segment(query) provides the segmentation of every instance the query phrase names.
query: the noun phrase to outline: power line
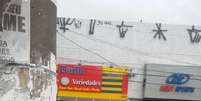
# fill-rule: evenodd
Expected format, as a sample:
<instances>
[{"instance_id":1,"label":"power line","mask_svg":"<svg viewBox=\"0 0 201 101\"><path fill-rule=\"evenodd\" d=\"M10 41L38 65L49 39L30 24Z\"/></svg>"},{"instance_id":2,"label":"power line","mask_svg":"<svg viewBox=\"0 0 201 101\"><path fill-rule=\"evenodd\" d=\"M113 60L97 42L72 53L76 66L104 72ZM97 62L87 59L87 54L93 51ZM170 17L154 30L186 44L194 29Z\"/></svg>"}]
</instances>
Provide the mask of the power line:
<instances>
[{"instance_id":1,"label":"power line","mask_svg":"<svg viewBox=\"0 0 201 101\"><path fill-rule=\"evenodd\" d=\"M79 61L80 62L81 61L87 63L97 64L106 65L110 65L111 67L110 63L106 62L91 61L87 60L72 58L68 58L70 57L66 58L68 57L58 57L61 58L65 61L65 60L74 61ZM145 65L145 64L135 63L118 63L118 66L120 67L133 68L133 66L128 66L131 65L135 65L136 68L136 65L140 66ZM196 69L194 68L198 69L201 69L201 66L184 66L181 68L184 69ZM182 66L182 65L172 65L175 66ZM168 64L161 64L164 65L170 65ZM126 64L124 65L119 65L120 64ZM151 64L152 63L147 63L147 64ZM160 65L159 63L158 65Z\"/></svg>"},{"instance_id":2,"label":"power line","mask_svg":"<svg viewBox=\"0 0 201 101\"><path fill-rule=\"evenodd\" d=\"M89 63L92 64L90 63L95 64L104 65L108 65L108 63L102 62L95 62L86 60L82 60L70 58L63 58L65 59L75 61L79 61L80 62L81 61L83 63ZM177 72L172 72L160 70L152 69L147 68L146 70L151 71L153 72L164 73L171 73L169 74L174 73L175 73ZM145 69L143 68L139 68L132 66L134 67L130 66L126 66L118 65L118 67L124 68L125 67L129 69L129 70L136 69L140 70L145 71ZM189 75L197 77L201 77L201 75L197 75L193 74L190 73ZM195 67L189 68L191 67L187 68L188 69L195 69ZM201 67L197 68L201 70ZM139 65L143 65L145 64L141 64Z\"/></svg>"},{"instance_id":3,"label":"power line","mask_svg":"<svg viewBox=\"0 0 201 101\"><path fill-rule=\"evenodd\" d=\"M146 84L153 85L157 85L159 86L164 85L168 85L166 84L153 82L149 82L145 81L146 82L142 81L130 80L129 81L129 82L133 82L141 84L145 84L146 86ZM192 87L196 89L201 89L200 87ZM150 87L150 86L149 85L149 87Z\"/></svg>"},{"instance_id":4,"label":"power line","mask_svg":"<svg viewBox=\"0 0 201 101\"><path fill-rule=\"evenodd\" d=\"M148 53L151 54L155 54L168 55L174 55L187 56L200 57L200 54L189 54L175 53L162 52L159 52L155 53ZM62 46L60 46L56 48L64 48L73 49L77 49L79 48L72 47L68 47L64 46L66 47ZM95 49L92 50L101 50L99 49L93 48Z\"/></svg>"},{"instance_id":5,"label":"power line","mask_svg":"<svg viewBox=\"0 0 201 101\"><path fill-rule=\"evenodd\" d=\"M25 69L31 69L29 68L34 69L34 68L37 69L44 69L45 71L49 71L49 73L55 76L56 76L56 72L53 71L47 68L45 68L47 67L40 64L31 64L21 63L17 63L13 62L15 63L10 63L2 65L0 68L0 70L6 68L10 66L12 67L11 70L15 68L19 68L22 69L20 68Z\"/></svg>"},{"instance_id":6,"label":"power line","mask_svg":"<svg viewBox=\"0 0 201 101\"><path fill-rule=\"evenodd\" d=\"M71 40L60 33L59 33L61 36L73 43L82 49L83 49L98 56L102 58L107 61L109 61L109 63L114 65L117 66L119 66L113 63L109 60L99 54L92 51L88 49L81 46L72 40ZM143 75L144 75L144 74L143 73ZM193 74L192 73L192 75L193 75Z\"/></svg>"},{"instance_id":7,"label":"power line","mask_svg":"<svg viewBox=\"0 0 201 101\"><path fill-rule=\"evenodd\" d=\"M197 65L198 64L194 64L186 61L179 61L176 59L170 59L166 57L158 56L153 56L152 54L136 50L137 49L133 49L126 46L122 46L108 42L100 39L98 39L94 37L90 37L85 35L81 33L70 30L67 31L72 32L74 32L72 33L86 38L93 41L98 42L109 45L113 47L125 50L126 49L128 51L137 53L141 54L145 56L157 58L168 60L176 62L184 63L193 65Z\"/></svg>"},{"instance_id":8,"label":"power line","mask_svg":"<svg viewBox=\"0 0 201 101\"><path fill-rule=\"evenodd\" d=\"M147 76L160 77L169 77L169 74L165 75L161 75L161 73L159 76L159 74L145 73L147 74L141 73L128 73L128 74L136 76L134 75L141 75L147 77ZM124 72L118 71L107 70L103 70L92 68L88 69L90 68L86 69L86 70L97 71L105 71L109 72L118 73L120 75L128 75ZM192 78L191 76L191 80L201 81L201 79L195 78ZM201 78L201 75L198 76L197 74L196 76L192 74L188 74L195 77L200 77ZM93 75L85 74L88 76L101 76L99 75L95 75L97 74ZM170 73L174 73L176 72L172 72Z\"/></svg>"},{"instance_id":9,"label":"power line","mask_svg":"<svg viewBox=\"0 0 201 101\"><path fill-rule=\"evenodd\" d=\"M167 85L164 83L150 82L145 81L147 80L143 81L129 80L127 81L132 82L143 84L157 85ZM146 74L147 75L145 76L150 76L163 77L170 77L168 76L160 75ZM192 80L201 81L201 79L190 78L190 80ZM100 75L96 75L98 74L93 75L85 74L88 76L102 76ZM145 75L145 74L134 73L132 74L139 75ZM96 70L94 71L100 71L102 70L92 69L87 69L90 70L94 70L92 71ZM196 89L201 89L201 88L197 87L193 87ZM107 70L103 70L105 71L112 72L108 70ZM123 73L121 72L117 72L116 70L116 73ZM123 76L123 75L122 74L122 76Z\"/></svg>"},{"instance_id":10,"label":"power line","mask_svg":"<svg viewBox=\"0 0 201 101\"><path fill-rule=\"evenodd\" d=\"M70 39L60 33L58 34L60 35L65 39L69 41L82 49L97 56L110 63L112 65L117 66L119 65L117 65L108 59L93 51L82 46Z\"/></svg>"},{"instance_id":11,"label":"power line","mask_svg":"<svg viewBox=\"0 0 201 101\"><path fill-rule=\"evenodd\" d=\"M145 84L158 85L165 85L165 84L153 82L148 82L145 80L146 81L141 81L129 80L129 82L135 82ZM146 74L147 75L145 76L149 76L162 77L170 77L168 76L160 75ZM190 78L190 80L201 81L201 79ZM102 75L98 75L96 74L94 75L86 74L86 76L100 76ZM89 70L97 71L101 71L103 70L91 69L86 69ZM135 75L145 75L145 74L133 73ZM112 72L113 71L105 70L104 71ZM117 71L114 73L123 73L121 72L117 72ZM201 88L197 88L197 89L201 89ZM122 76L123 76L123 75L122 74Z\"/></svg>"}]
</instances>

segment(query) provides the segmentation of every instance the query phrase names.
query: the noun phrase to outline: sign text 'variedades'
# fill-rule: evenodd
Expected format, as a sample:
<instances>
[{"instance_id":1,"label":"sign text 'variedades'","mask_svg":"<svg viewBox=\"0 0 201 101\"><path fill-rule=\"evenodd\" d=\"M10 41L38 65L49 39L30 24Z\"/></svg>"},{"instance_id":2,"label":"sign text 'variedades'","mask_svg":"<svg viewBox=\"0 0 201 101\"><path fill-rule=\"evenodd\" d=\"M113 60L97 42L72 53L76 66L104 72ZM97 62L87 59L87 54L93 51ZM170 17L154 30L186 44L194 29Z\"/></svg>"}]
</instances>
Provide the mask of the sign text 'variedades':
<instances>
[{"instance_id":1,"label":"sign text 'variedades'","mask_svg":"<svg viewBox=\"0 0 201 101\"><path fill-rule=\"evenodd\" d=\"M3 5L3 9L0 10L0 32L7 31L11 31L26 32L25 27L25 17L23 16L21 16L21 6L22 5L18 4L9 3L8 2Z\"/></svg>"}]
</instances>

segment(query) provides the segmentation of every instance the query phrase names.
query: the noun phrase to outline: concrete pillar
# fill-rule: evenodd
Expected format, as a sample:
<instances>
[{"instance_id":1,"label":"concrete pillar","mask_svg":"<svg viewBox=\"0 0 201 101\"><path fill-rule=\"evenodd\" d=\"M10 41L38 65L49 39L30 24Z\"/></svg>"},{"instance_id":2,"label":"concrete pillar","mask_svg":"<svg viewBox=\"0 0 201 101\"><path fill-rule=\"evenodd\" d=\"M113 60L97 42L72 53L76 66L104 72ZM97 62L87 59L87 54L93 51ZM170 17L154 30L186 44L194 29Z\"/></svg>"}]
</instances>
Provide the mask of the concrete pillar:
<instances>
[{"instance_id":1,"label":"concrete pillar","mask_svg":"<svg viewBox=\"0 0 201 101\"><path fill-rule=\"evenodd\" d=\"M55 59L56 55L56 24L57 8L55 3L50 0L31 0L31 17L30 21L31 25L30 31L31 29L30 41L31 43L30 48L30 60L31 64L27 63L28 64L20 63L11 63L0 66L0 101L56 101L56 73L55 75L56 67L56 63ZM3 3L5 3L10 0L4 0L0 0L0 18L2 14L2 7ZM12 0L10 1L18 1L20 2L22 0ZM0 31L2 27L0 24ZM35 64L37 65L32 65Z\"/></svg>"},{"instance_id":2,"label":"concrete pillar","mask_svg":"<svg viewBox=\"0 0 201 101\"><path fill-rule=\"evenodd\" d=\"M57 8L55 4L55 3L50 0L31 0L31 63L47 65L49 60L50 60L50 52L56 55L56 22Z\"/></svg>"}]
</instances>

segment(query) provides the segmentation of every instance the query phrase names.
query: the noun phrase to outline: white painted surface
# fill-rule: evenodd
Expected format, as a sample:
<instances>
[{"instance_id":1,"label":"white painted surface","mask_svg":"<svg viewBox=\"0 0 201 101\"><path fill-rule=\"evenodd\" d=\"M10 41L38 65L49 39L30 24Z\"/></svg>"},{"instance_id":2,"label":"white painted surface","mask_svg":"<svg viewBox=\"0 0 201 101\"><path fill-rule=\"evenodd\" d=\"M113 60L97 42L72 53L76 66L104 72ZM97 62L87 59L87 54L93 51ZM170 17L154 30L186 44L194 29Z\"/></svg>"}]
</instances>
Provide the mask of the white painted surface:
<instances>
[{"instance_id":1,"label":"white painted surface","mask_svg":"<svg viewBox=\"0 0 201 101\"><path fill-rule=\"evenodd\" d=\"M145 23L129 22L125 22L126 25L131 25L135 27L129 28L126 34L125 38L119 38L119 31L116 25L120 25L122 23L119 21L111 21L112 25L96 25L94 35L88 35L89 30L90 20L77 19L76 21L82 22L82 28L75 28L75 23L65 26L70 29L70 31L62 32L64 31L59 29L60 25L58 25L57 44L57 51L58 63L79 63L79 60L87 60L88 62L84 61L80 61L84 64L97 64L105 62L109 65L111 64L98 56L79 47L66 39L67 38L74 41L81 46L92 51L101 55L109 60L115 64L121 67L127 67L132 68L135 73L144 74L144 64L150 63L161 64L184 65L201 65L200 61L201 59L201 44L197 43L191 44L189 36L187 29L191 29L191 25L176 25L162 24L162 29L166 29L169 31L164 33L167 39L166 41L162 39L154 38L152 37L157 33L152 31L153 29L157 29L155 23ZM142 98L142 83L136 82L129 82L129 94L128 94L130 98ZM135 75L135 77L130 79L136 81L143 82L143 75ZM196 26L197 29L201 29L201 26ZM97 63L88 63L90 62L99 62ZM101 65L106 65L105 63Z\"/></svg>"}]
</instances>

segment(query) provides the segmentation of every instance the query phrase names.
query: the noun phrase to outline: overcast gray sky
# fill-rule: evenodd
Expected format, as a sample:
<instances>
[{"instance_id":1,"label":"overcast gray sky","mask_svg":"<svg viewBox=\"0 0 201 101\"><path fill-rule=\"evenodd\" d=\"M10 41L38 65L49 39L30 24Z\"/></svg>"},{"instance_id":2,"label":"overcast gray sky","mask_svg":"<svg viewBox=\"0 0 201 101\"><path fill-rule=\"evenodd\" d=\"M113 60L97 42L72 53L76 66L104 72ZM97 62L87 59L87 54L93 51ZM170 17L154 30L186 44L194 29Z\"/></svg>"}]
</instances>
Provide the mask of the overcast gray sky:
<instances>
[{"instance_id":1,"label":"overcast gray sky","mask_svg":"<svg viewBox=\"0 0 201 101\"><path fill-rule=\"evenodd\" d=\"M182 24L193 25L191 24L201 25L201 0L58 0L58 16L69 17L74 17L90 19L93 18L103 20L115 20L134 21L138 21L143 18L143 22L159 22L173 24Z\"/></svg>"}]
</instances>

